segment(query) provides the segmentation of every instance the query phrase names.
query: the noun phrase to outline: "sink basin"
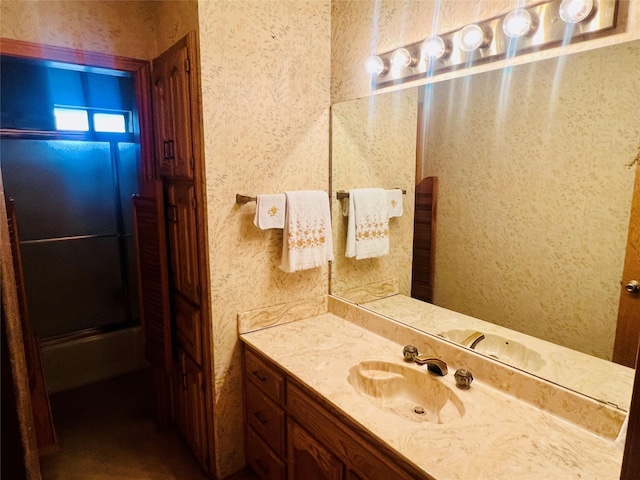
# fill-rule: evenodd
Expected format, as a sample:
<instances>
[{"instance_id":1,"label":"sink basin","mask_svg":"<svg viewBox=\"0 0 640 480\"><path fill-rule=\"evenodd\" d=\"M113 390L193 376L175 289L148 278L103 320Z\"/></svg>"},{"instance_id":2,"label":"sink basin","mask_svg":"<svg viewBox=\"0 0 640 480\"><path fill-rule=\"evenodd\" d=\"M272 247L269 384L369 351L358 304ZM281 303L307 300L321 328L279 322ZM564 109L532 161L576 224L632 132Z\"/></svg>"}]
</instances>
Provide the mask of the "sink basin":
<instances>
[{"instance_id":1,"label":"sink basin","mask_svg":"<svg viewBox=\"0 0 640 480\"><path fill-rule=\"evenodd\" d=\"M498 335L492 334L484 333L484 339L477 342L474 348L476 352L483 354L507 363L512 366L534 372L543 367L546 363L545 361L537 351L531 349L520 343ZM464 346L470 346L464 341L472 338L477 331L473 330L455 329L443 332L439 335Z\"/></svg>"},{"instance_id":2,"label":"sink basin","mask_svg":"<svg viewBox=\"0 0 640 480\"><path fill-rule=\"evenodd\" d=\"M378 361L364 361L350 368L348 380L358 393L367 396L374 405L383 410L412 421L442 424L454 421L464 416L465 410L463 403L454 392L426 369L421 370L400 364Z\"/></svg>"}]
</instances>

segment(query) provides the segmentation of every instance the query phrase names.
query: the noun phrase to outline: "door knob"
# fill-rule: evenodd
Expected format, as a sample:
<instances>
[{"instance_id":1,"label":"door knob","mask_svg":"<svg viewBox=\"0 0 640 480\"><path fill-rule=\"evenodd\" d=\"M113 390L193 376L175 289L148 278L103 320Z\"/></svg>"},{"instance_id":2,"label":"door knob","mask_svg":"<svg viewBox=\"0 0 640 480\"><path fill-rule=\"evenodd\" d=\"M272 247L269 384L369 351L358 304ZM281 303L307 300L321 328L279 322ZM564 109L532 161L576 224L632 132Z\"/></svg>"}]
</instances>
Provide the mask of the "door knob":
<instances>
[{"instance_id":1,"label":"door knob","mask_svg":"<svg viewBox=\"0 0 640 480\"><path fill-rule=\"evenodd\" d=\"M636 293L640 292L640 283L636 280L631 280L625 287L628 293Z\"/></svg>"}]
</instances>

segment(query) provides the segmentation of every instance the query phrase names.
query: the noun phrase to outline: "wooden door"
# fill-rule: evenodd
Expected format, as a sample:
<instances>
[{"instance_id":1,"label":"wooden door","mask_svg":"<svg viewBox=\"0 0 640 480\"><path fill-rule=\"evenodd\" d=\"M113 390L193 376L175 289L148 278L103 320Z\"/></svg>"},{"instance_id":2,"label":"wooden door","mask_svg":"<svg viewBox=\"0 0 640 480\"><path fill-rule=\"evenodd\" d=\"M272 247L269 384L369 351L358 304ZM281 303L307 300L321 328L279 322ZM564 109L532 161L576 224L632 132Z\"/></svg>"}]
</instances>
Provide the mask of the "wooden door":
<instances>
[{"instance_id":1,"label":"wooden door","mask_svg":"<svg viewBox=\"0 0 640 480\"><path fill-rule=\"evenodd\" d=\"M200 303L199 269L196 214L196 202L194 185L190 183L172 183L167 185L168 219L170 261L172 274L172 284L175 290L196 305Z\"/></svg>"},{"instance_id":2,"label":"wooden door","mask_svg":"<svg viewBox=\"0 0 640 480\"><path fill-rule=\"evenodd\" d=\"M436 222L437 208L437 177L427 177L417 184L415 192L415 204L414 227L411 297L431 303L433 299L433 288L435 257Z\"/></svg>"},{"instance_id":3,"label":"wooden door","mask_svg":"<svg viewBox=\"0 0 640 480\"><path fill-rule=\"evenodd\" d=\"M287 424L288 430L288 480L304 479L309 480L342 480L343 476L344 466L337 458L301 427L297 423L290 419Z\"/></svg>"},{"instance_id":4,"label":"wooden door","mask_svg":"<svg viewBox=\"0 0 640 480\"><path fill-rule=\"evenodd\" d=\"M172 346L168 271L165 224L161 181L147 182L147 189L133 199L138 279L141 321L145 344L145 356L152 365L168 375L172 369Z\"/></svg>"},{"instance_id":5,"label":"wooden door","mask_svg":"<svg viewBox=\"0 0 640 480\"><path fill-rule=\"evenodd\" d=\"M187 37L185 37L153 61L153 75L154 115L156 127L156 151L160 176L167 178L174 178L193 179L195 163L193 153L191 113L190 103L191 97L190 79L191 67Z\"/></svg>"},{"instance_id":6,"label":"wooden door","mask_svg":"<svg viewBox=\"0 0 640 480\"><path fill-rule=\"evenodd\" d=\"M635 181L625 259L621 283L621 291L613 361L634 368L640 336L640 290L629 292L626 287L633 281L640 282L640 167L636 166Z\"/></svg>"}]
</instances>

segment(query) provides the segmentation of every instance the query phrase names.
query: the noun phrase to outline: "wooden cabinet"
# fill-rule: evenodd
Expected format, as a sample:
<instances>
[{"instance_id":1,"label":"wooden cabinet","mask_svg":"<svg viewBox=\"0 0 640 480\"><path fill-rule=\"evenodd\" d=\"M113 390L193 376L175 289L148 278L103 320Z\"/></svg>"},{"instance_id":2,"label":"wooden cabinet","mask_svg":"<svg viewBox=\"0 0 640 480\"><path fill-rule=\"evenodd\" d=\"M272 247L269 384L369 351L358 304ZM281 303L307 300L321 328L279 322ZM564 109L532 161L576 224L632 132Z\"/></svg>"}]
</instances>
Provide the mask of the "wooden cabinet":
<instances>
[{"instance_id":1,"label":"wooden cabinet","mask_svg":"<svg viewBox=\"0 0 640 480\"><path fill-rule=\"evenodd\" d=\"M205 406L203 397L204 381L202 368L195 363L182 349L178 349L177 354L175 391L176 423L178 428L196 457L204 466L207 462L206 422L202 420L206 418Z\"/></svg>"},{"instance_id":2,"label":"wooden cabinet","mask_svg":"<svg viewBox=\"0 0 640 480\"><path fill-rule=\"evenodd\" d=\"M312 436L308 433L294 421L288 421L288 437L289 441L288 448L288 480L295 480L303 478L307 480L342 480L343 476L344 465Z\"/></svg>"},{"instance_id":3,"label":"wooden cabinet","mask_svg":"<svg viewBox=\"0 0 640 480\"><path fill-rule=\"evenodd\" d=\"M247 351L245 355L245 386L244 391L245 397L246 451L247 461L249 465L262 480L286 480L286 466L285 462L286 454L286 417L284 409L284 376L252 352Z\"/></svg>"},{"instance_id":4,"label":"wooden cabinet","mask_svg":"<svg viewBox=\"0 0 640 480\"><path fill-rule=\"evenodd\" d=\"M190 101L191 93L190 83L191 65L186 37L153 61L152 77L155 133L156 137L156 156L158 160L158 172L161 177L193 179L195 165L192 140L192 127Z\"/></svg>"},{"instance_id":5,"label":"wooden cabinet","mask_svg":"<svg viewBox=\"0 0 640 480\"><path fill-rule=\"evenodd\" d=\"M170 183L166 185L167 213L167 221L169 236L169 259L171 271L171 282L174 289L180 294L195 304L200 304L200 291L197 231L196 209L197 205L194 187L192 183Z\"/></svg>"},{"instance_id":6,"label":"wooden cabinet","mask_svg":"<svg viewBox=\"0 0 640 480\"><path fill-rule=\"evenodd\" d=\"M406 463L399 454L377 440L354 422L345 417L335 414L318 398L302 384L290 378L275 365L245 345L244 363L246 446L247 463L262 480L282 479L295 480L301 479L310 480L386 480L423 479L428 477L418 468Z\"/></svg>"},{"instance_id":7,"label":"wooden cabinet","mask_svg":"<svg viewBox=\"0 0 640 480\"><path fill-rule=\"evenodd\" d=\"M161 191L155 194L159 201L152 213L164 212L164 216L148 226L155 236L150 239L163 246L164 256L159 259L147 254L148 271L160 280L151 284L145 305L157 321L148 330L154 336L148 336L147 351L154 347L156 371L154 375L158 402L167 424L172 420L206 472L211 473L211 460L215 454L213 438L213 422L210 413L214 408L214 392L212 368L211 327L208 294L208 274L206 266L206 239L204 210L197 207L204 202L201 127L202 122L198 78L198 39L196 32L191 32L153 61L152 84L155 153L154 176L161 185Z\"/></svg>"}]
</instances>

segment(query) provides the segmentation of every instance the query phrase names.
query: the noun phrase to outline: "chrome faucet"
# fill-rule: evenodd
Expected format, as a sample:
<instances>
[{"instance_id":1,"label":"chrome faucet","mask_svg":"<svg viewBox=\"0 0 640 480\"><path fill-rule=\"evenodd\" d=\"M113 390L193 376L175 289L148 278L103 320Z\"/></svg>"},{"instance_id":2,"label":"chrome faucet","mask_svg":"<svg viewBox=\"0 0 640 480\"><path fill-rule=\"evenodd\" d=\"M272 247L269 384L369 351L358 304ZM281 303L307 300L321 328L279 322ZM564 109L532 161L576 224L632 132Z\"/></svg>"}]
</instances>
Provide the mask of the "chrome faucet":
<instances>
[{"instance_id":1,"label":"chrome faucet","mask_svg":"<svg viewBox=\"0 0 640 480\"><path fill-rule=\"evenodd\" d=\"M461 342L461 345L473 349L477 346L478 343L484 339L485 339L485 335L481 332L475 331Z\"/></svg>"},{"instance_id":2,"label":"chrome faucet","mask_svg":"<svg viewBox=\"0 0 640 480\"><path fill-rule=\"evenodd\" d=\"M403 349L403 356L405 361L410 362L414 362L419 365L427 365L428 370L440 376L445 376L448 372L447 364L442 359L424 354L420 355L416 347L412 345L406 345Z\"/></svg>"},{"instance_id":3,"label":"chrome faucet","mask_svg":"<svg viewBox=\"0 0 640 480\"><path fill-rule=\"evenodd\" d=\"M436 374L440 376L445 376L448 372L448 368L446 363L442 360L438 358L434 357L430 357L426 355L418 355L414 358L414 362L420 365L424 365L426 364L429 371Z\"/></svg>"}]
</instances>

